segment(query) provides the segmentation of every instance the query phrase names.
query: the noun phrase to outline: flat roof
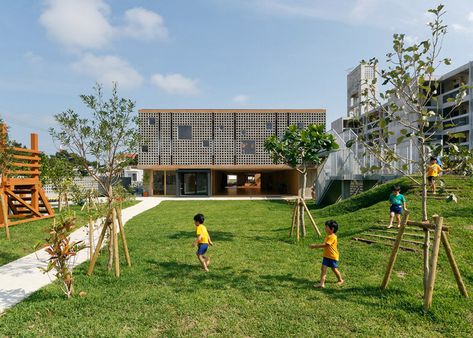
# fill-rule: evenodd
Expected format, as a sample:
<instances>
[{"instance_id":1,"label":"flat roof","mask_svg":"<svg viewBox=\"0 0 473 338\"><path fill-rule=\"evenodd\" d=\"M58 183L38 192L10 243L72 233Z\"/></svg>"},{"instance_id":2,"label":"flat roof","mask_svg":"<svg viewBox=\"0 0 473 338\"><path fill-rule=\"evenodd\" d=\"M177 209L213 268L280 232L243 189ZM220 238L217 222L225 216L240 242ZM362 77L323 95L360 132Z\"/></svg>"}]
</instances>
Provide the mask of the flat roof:
<instances>
[{"instance_id":1,"label":"flat roof","mask_svg":"<svg viewBox=\"0 0 473 338\"><path fill-rule=\"evenodd\" d=\"M326 113L326 109L139 109L138 112L141 113L196 113L251 113L313 113Z\"/></svg>"}]
</instances>

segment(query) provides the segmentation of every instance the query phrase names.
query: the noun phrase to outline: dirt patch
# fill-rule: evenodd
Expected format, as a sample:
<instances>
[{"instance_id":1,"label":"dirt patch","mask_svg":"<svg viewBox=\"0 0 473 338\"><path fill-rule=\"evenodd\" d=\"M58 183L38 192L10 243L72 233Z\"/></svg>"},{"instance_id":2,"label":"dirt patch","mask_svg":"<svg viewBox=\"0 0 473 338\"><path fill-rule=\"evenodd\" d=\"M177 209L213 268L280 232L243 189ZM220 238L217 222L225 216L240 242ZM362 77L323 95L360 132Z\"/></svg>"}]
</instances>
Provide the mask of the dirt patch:
<instances>
[{"instance_id":1,"label":"dirt patch","mask_svg":"<svg viewBox=\"0 0 473 338\"><path fill-rule=\"evenodd\" d=\"M473 231L473 225L468 225L470 226L465 226L466 231L467 230L469 230Z\"/></svg>"}]
</instances>

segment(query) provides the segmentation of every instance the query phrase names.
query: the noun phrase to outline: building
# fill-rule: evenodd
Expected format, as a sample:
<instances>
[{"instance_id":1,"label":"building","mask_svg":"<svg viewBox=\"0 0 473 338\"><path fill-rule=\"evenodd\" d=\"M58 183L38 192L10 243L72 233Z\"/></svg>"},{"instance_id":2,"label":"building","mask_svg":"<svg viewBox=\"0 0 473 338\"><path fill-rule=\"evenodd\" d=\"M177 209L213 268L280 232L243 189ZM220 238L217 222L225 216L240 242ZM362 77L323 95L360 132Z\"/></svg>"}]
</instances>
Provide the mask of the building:
<instances>
[{"instance_id":1,"label":"building","mask_svg":"<svg viewBox=\"0 0 473 338\"><path fill-rule=\"evenodd\" d=\"M364 65L360 65L347 75L347 115L332 122L330 131L336 138L341 150L330 155L324 166L320 170L314 185L317 192L317 203L324 203L348 197L355 191L363 191L355 188L361 186L370 186L376 180L384 181L399 175L399 173L380 163L374 155L367 152L360 142L356 142L347 148L348 142L355 141L360 134L364 134L364 138L378 143L380 137L385 137L388 146L404 159L402 163L395 164L396 168L404 164L408 166L405 172L412 174L420 170L415 164L420 158L415 138L407 138L398 144L397 139L402 135L401 130L405 128L398 122L394 121L387 125L389 135L382 135L379 123L384 116L383 109L379 108L367 110L364 102L368 102L366 87L367 83L374 81L375 69L366 69ZM436 99L429 102L425 109L435 111L443 117L443 127L434 131L432 138L432 145L441 145L443 149L447 149L449 142L473 149L473 100L472 89L468 89L459 107L453 109L456 104L448 100L457 96L459 89L463 84L471 87L473 83L473 62L469 62L437 78L439 85ZM382 168L375 173L366 173L363 168L378 166ZM369 95L379 95L377 87Z\"/></svg>"},{"instance_id":2,"label":"building","mask_svg":"<svg viewBox=\"0 0 473 338\"><path fill-rule=\"evenodd\" d=\"M472 89L467 89L467 95L463 97L461 105L453 110L455 103L448 100L457 96L461 84L473 86L473 62L469 62L437 78L439 85L438 93L435 100L431 100L426 108L437 112L444 118L443 128L436 130L432 140L432 144L440 144L447 149L450 142L473 149L473 100ZM365 88L368 82L373 81L372 74L376 72L371 69L365 69L366 65L360 65L347 75L347 115L332 122L331 126L334 131L340 134L347 130L352 130L357 134L363 133L369 138L372 134L374 142L379 135L380 129L379 122L383 115L382 108L366 110L366 105L362 104L367 100ZM415 140L407 139L400 144L396 144L396 140L401 135L401 131L404 127L398 122L391 122L388 126L389 135L388 144L392 147L402 156L414 161L418 160L418 154ZM365 165L369 156L365 156L359 160ZM410 172L414 172L419 169L411 165ZM374 96L379 94L376 87Z\"/></svg>"},{"instance_id":3,"label":"building","mask_svg":"<svg viewBox=\"0 0 473 338\"><path fill-rule=\"evenodd\" d=\"M269 156L264 149L264 141L270 136L275 135L282 136L288 125L296 125L303 128L310 124L326 124L326 113L324 109L287 109L283 110L263 109L256 110L248 109L242 110L220 109L140 109L139 114L139 126L142 139L138 168L144 169L144 191L150 195L186 196L235 195L297 195L300 185L298 171L287 166L273 164Z\"/></svg>"}]
</instances>

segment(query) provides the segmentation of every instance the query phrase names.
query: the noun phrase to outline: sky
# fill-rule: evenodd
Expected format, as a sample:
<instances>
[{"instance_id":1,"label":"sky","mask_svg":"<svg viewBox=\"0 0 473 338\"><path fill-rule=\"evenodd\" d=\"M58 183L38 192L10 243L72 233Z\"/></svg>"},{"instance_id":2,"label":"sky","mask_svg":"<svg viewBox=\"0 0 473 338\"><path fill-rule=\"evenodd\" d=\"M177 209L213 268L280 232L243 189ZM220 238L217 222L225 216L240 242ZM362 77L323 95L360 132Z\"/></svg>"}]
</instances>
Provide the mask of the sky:
<instances>
[{"instance_id":1,"label":"sky","mask_svg":"<svg viewBox=\"0 0 473 338\"><path fill-rule=\"evenodd\" d=\"M346 74L362 60L376 57L382 60L391 47L392 33L405 33L410 42L422 41L427 35L428 9L436 5L436 1L418 0L336 0L134 0L16 0L0 2L0 116L9 125L11 137L27 145L32 131L39 134L40 150L53 154L60 146L51 139L47 129L55 126L54 115L71 108L84 116L90 116L80 99L79 94L91 94L96 83L102 84L107 95L113 82L117 82L120 96L136 101L136 110L143 108L326 108L328 127L331 121L346 114ZM445 21L449 26L442 56L452 58L453 65L441 71L447 71L473 60L473 0L447 0Z\"/></svg>"}]
</instances>

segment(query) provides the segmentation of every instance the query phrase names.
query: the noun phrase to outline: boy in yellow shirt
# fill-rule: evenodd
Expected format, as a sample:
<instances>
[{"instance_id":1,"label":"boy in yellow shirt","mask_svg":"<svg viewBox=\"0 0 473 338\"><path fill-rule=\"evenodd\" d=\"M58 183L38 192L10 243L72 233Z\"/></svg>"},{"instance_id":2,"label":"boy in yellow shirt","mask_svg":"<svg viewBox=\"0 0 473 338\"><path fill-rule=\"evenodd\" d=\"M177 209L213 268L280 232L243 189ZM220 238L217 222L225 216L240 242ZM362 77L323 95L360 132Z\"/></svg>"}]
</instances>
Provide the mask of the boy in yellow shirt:
<instances>
[{"instance_id":1,"label":"boy in yellow shirt","mask_svg":"<svg viewBox=\"0 0 473 338\"><path fill-rule=\"evenodd\" d=\"M209 245L213 245L209 234L206 227L203 224L205 219L203 214L196 214L194 217L194 223L196 227L196 233L197 237L195 241L194 241L192 245L193 247L198 246L196 254L198 259L201 264L203 269L207 272L209 271L208 267L210 263L210 258L203 255L207 252Z\"/></svg>"},{"instance_id":2,"label":"boy in yellow shirt","mask_svg":"<svg viewBox=\"0 0 473 338\"><path fill-rule=\"evenodd\" d=\"M436 183L435 181L442 169L437 163L437 159L435 157L431 157L430 160L430 165L427 166L427 178L433 194L435 194L436 190Z\"/></svg>"},{"instance_id":3,"label":"boy in yellow shirt","mask_svg":"<svg viewBox=\"0 0 473 338\"><path fill-rule=\"evenodd\" d=\"M335 234L338 230L338 226L337 222L333 220L328 220L330 221L325 222L325 230L327 234L323 244L310 244L308 248L314 249L319 248L323 248L323 258L322 262L321 271L320 283L313 286L320 288L324 288L327 272L327 268L330 267L336 276L338 280L336 285L342 285L344 281L338 268L339 254L337 247L337 237Z\"/></svg>"}]
</instances>

